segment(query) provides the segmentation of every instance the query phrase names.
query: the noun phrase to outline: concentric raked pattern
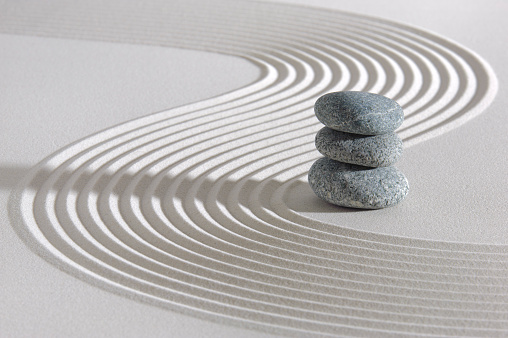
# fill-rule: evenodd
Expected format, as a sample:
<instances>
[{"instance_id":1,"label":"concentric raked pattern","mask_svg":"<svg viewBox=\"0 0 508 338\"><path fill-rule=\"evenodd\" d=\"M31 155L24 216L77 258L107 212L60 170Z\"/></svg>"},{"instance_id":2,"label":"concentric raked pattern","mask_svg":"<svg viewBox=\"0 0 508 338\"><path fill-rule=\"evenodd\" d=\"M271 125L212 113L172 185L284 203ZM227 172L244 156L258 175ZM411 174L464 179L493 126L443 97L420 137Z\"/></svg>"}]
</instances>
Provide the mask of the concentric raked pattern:
<instances>
[{"instance_id":1,"label":"concentric raked pattern","mask_svg":"<svg viewBox=\"0 0 508 338\"><path fill-rule=\"evenodd\" d=\"M7 33L159 45L211 51L243 57L259 67L261 75L254 83L223 95L134 120L81 140L50 156L32 170L11 198L10 210L18 231L33 250L66 271L100 287L150 303L199 316L279 333L299 334L390 335L405 334L470 335L500 335L508 326L507 247L437 242L363 232L306 218L289 209L285 202L289 188L303 178L318 154L312 141L320 126L311 109L317 97L330 91L357 90L380 93L396 100L405 108L406 120L398 132L408 147L457 127L483 111L495 95L497 84L490 67L474 53L442 37L397 23L341 12L256 2L119 2L82 1L62 6L46 2L15 2L0 12L0 30Z\"/></svg>"}]
</instances>

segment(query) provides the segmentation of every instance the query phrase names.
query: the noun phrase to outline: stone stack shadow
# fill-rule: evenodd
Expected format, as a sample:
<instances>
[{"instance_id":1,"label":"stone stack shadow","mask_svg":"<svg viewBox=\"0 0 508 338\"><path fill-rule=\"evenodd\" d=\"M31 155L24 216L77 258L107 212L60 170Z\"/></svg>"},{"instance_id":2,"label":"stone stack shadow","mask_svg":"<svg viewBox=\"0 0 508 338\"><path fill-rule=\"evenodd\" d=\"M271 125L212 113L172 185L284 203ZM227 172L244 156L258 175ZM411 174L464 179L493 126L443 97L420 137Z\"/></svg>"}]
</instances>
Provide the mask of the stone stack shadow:
<instances>
[{"instance_id":1,"label":"stone stack shadow","mask_svg":"<svg viewBox=\"0 0 508 338\"><path fill-rule=\"evenodd\" d=\"M404 118L403 109L394 101L386 97L372 93L347 91L326 94L317 100L314 108L317 118L326 126L317 133L315 141L316 147L325 157L318 159L312 166L309 172L309 182L316 195L328 202L340 206L367 209L378 209L395 205L404 199L409 189L407 178L393 165L399 160L403 149L402 139L394 132L402 123Z\"/></svg>"}]
</instances>

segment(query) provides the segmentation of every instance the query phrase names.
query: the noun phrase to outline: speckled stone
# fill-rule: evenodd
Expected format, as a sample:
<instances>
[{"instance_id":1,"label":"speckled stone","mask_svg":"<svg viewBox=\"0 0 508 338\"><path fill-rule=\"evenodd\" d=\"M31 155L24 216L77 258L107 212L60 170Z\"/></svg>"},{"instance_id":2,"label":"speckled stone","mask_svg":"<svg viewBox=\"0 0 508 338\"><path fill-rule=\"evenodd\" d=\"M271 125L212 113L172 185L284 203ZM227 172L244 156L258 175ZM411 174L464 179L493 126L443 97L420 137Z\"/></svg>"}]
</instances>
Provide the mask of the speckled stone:
<instances>
[{"instance_id":1,"label":"speckled stone","mask_svg":"<svg viewBox=\"0 0 508 338\"><path fill-rule=\"evenodd\" d=\"M350 133L366 135L378 135L393 132L403 123L404 115L402 108L396 102L384 96L366 92L362 92L344 91L345 92L335 92L324 95L317 100L314 107L315 114L319 121L328 127L336 130Z\"/></svg>"},{"instance_id":2,"label":"speckled stone","mask_svg":"<svg viewBox=\"0 0 508 338\"><path fill-rule=\"evenodd\" d=\"M317 134L315 140L315 144L318 151L325 156L338 161L371 167L382 167L389 166L397 162L402 154L403 148L402 140L394 132L386 134L370 136L346 133L334 130L324 126Z\"/></svg>"},{"instance_id":3,"label":"speckled stone","mask_svg":"<svg viewBox=\"0 0 508 338\"><path fill-rule=\"evenodd\" d=\"M392 166L388 167L371 168L344 163L324 157L315 162L312 166L308 174L308 178L310 186L317 196L330 203L341 206L348 207L366 209L378 209L393 206L402 201L408 193L409 189L408 181L402 173L396 168Z\"/></svg>"}]
</instances>

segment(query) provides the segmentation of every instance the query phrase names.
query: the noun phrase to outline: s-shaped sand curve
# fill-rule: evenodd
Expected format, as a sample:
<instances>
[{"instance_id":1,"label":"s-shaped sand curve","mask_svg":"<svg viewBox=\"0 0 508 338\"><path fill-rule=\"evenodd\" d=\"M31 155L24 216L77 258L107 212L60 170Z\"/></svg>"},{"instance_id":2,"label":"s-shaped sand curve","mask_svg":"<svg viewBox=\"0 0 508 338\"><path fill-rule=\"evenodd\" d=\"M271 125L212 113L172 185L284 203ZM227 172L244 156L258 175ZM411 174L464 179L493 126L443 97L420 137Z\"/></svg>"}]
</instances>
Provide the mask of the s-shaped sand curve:
<instances>
[{"instance_id":1,"label":"s-shaped sand curve","mask_svg":"<svg viewBox=\"0 0 508 338\"><path fill-rule=\"evenodd\" d=\"M34 251L69 273L108 290L155 305L207 318L278 333L333 335L406 335L410 334L439 335L499 335L508 326L507 247L437 242L358 231L342 226L309 220L286 207L288 188L304 175L317 156L312 137L320 127L311 110L316 98L330 91L357 90L376 92L397 99L408 115L399 133L408 147L457 127L484 111L496 95L497 81L488 64L468 49L437 35L397 23L349 13L266 3L222 1L210 2L111 2L88 1L61 7L56 0L52 8L48 2L19 3L0 12L0 31L8 33L157 45L203 50L243 57L259 67L262 75L257 82L220 96L133 120L81 140L48 157L33 168L10 198L11 218L19 234Z\"/></svg>"}]
</instances>

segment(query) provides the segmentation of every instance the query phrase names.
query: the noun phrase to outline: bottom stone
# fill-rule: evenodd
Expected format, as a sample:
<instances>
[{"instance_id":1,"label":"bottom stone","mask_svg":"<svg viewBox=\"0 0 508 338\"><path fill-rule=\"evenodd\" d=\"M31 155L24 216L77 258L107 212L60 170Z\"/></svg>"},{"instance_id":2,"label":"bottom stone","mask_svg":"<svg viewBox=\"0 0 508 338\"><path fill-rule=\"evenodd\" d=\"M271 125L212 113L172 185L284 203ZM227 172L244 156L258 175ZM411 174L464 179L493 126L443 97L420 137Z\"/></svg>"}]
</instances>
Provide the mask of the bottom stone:
<instances>
[{"instance_id":1,"label":"bottom stone","mask_svg":"<svg viewBox=\"0 0 508 338\"><path fill-rule=\"evenodd\" d=\"M308 178L310 186L317 196L330 203L341 206L347 207L367 209L377 209L384 208L396 205L404 199L409 190L408 182L404 175L396 168L392 166L388 167L384 167L372 168L339 162L325 157L315 161L308 174Z\"/></svg>"}]
</instances>

